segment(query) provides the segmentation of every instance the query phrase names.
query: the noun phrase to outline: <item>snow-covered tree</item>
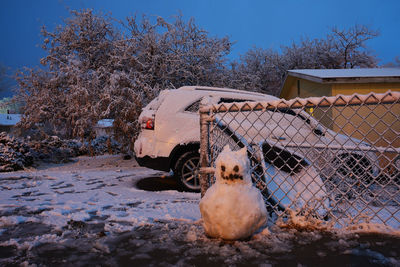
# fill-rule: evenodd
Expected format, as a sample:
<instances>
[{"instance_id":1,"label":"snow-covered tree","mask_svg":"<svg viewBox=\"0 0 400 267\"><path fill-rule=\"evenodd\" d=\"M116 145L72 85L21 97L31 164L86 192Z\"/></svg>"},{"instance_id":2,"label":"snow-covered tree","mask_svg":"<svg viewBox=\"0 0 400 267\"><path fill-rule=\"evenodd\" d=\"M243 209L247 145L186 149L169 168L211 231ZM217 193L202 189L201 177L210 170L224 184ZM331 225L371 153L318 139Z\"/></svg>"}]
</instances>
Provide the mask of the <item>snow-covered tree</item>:
<instances>
[{"instance_id":1,"label":"snow-covered tree","mask_svg":"<svg viewBox=\"0 0 400 267\"><path fill-rule=\"evenodd\" d=\"M67 137L77 136L82 137L92 136L92 127L100 117L94 106L100 100L99 96L109 79L109 55L113 48L113 41L117 38L109 18L102 16L94 15L89 9L81 12L72 11L72 17L64 21L66 26L59 26L52 33L43 26L42 33L44 40L43 48L48 54L40 62L46 67L42 69L27 69L23 72L18 73L17 78L19 85L19 98L25 103L24 110L24 115L21 121L21 127L26 128L36 127L48 134L55 134Z\"/></svg>"},{"instance_id":2,"label":"snow-covered tree","mask_svg":"<svg viewBox=\"0 0 400 267\"><path fill-rule=\"evenodd\" d=\"M326 38L310 40L304 39L297 43L282 47L280 52L258 48L251 49L238 60L228 63L227 56L231 50L232 42L227 38L210 37L208 33L196 25L193 19L185 21L180 14L169 21L161 17L140 17L132 16L121 22L117 22L108 15L94 14L91 10L71 11L71 17L66 19L63 24L52 31L42 27L43 45L46 55L41 61L44 67L39 69L26 69L17 74L19 89L18 99L24 104L23 115L20 125L21 129L35 129L44 134L58 135L66 138L77 137L90 139L94 137L93 125L101 118L113 118L115 134L131 146L138 129L137 119L142 107L155 97L160 90L188 85L222 86L262 92L277 95L288 69L309 68L335 68L373 66L377 61L365 47L365 42L376 36L377 32L358 25L347 30L334 29Z\"/></svg>"},{"instance_id":3,"label":"snow-covered tree","mask_svg":"<svg viewBox=\"0 0 400 267\"><path fill-rule=\"evenodd\" d=\"M153 98L159 90L187 85L223 85L226 71L225 56L230 52L231 44L228 38L209 37L207 33L194 24L193 18L186 23L181 16L175 17L173 21L169 22L159 17L153 22L150 18L143 16L140 21L134 16L115 26L111 17L100 14L94 14L91 10L71 11L71 17L65 20L65 25L57 27L53 32L43 27L42 32L44 40L43 48L47 54L40 62L46 67L42 69L28 69L18 74L19 96L25 104L21 127L30 129L35 128L47 134L55 134L67 137L93 138L93 125L101 118L114 118L115 133L130 145L138 131L137 118L143 105Z\"/></svg>"}]
</instances>

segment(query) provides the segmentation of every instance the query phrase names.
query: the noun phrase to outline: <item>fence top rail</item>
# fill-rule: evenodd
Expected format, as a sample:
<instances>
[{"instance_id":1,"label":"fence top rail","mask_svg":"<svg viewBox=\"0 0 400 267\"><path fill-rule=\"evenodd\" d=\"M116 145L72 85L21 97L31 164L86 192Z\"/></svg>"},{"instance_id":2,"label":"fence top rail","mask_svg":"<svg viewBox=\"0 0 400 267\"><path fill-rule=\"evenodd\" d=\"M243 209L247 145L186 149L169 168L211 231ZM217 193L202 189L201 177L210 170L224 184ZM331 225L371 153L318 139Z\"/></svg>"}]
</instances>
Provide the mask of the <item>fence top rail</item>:
<instances>
[{"instance_id":1,"label":"fence top rail","mask_svg":"<svg viewBox=\"0 0 400 267\"><path fill-rule=\"evenodd\" d=\"M340 106L365 105L387 104L400 103L400 92L395 92L389 91L385 93L371 93L364 95L359 94L347 95L341 95L326 97L294 98L296 99L287 100L281 99L272 101L225 103L211 105L207 105L200 108L200 113L206 113L211 112L216 113L229 112L252 111L272 110L282 108L302 108Z\"/></svg>"}]
</instances>

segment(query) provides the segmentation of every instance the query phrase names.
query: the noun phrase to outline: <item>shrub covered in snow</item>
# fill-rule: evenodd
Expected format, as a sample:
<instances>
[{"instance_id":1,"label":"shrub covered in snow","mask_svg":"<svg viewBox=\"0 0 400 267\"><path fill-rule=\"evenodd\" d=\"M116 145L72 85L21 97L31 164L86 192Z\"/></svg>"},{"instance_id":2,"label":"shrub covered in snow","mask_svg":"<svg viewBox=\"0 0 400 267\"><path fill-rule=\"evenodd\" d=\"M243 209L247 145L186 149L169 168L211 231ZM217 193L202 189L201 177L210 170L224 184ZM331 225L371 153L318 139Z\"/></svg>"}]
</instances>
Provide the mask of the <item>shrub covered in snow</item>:
<instances>
[{"instance_id":1,"label":"shrub covered in snow","mask_svg":"<svg viewBox=\"0 0 400 267\"><path fill-rule=\"evenodd\" d=\"M53 163L68 162L71 157L75 157L81 155L100 155L106 153L120 153L120 145L114 140L103 137L96 138L91 142L80 142L76 140L62 140L56 136L52 136L40 141L30 139L29 137L24 139L12 137L3 132L0 135L0 172L20 170L39 161Z\"/></svg>"},{"instance_id":2,"label":"shrub covered in snow","mask_svg":"<svg viewBox=\"0 0 400 267\"><path fill-rule=\"evenodd\" d=\"M0 172L17 170L21 169L25 166L30 166L33 162L33 152L31 148L20 140L9 136L3 131L0 135Z\"/></svg>"}]
</instances>

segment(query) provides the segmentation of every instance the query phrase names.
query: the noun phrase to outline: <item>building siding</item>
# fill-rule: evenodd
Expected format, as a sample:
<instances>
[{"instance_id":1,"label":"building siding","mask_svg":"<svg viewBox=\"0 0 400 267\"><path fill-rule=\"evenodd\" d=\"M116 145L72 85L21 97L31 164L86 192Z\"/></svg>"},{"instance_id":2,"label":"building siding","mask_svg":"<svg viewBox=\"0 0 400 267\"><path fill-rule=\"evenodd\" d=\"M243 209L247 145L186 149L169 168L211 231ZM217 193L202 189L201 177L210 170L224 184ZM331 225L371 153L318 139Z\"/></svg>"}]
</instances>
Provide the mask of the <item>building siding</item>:
<instances>
[{"instance_id":1,"label":"building siding","mask_svg":"<svg viewBox=\"0 0 400 267\"><path fill-rule=\"evenodd\" d=\"M388 91L388 90L395 91L400 91L400 83L348 83L344 84L332 84L332 95L336 95L340 94L347 95L351 95L355 93L362 94L367 94L371 92L378 93L384 93Z\"/></svg>"},{"instance_id":2,"label":"building siding","mask_svg":"<svg viewBox=\"0 0 400 267\"><path fill-rule=\"evenodd\" d=\"M343 133L359 139L365 138L365 141L372 143L378 146L388 146L390 142L394 147L400 147L400 140L398 134L400 131L400 123L396 117L400 115L400 104L395 104L393 105L378 105L359 107L336 108L333 112L332 117L335 122L332 129L337 132L342 131ZM332 89L333 95L343 94L344 95L351 95L355 93L362 94L368 94L372 92L377 93L385 93L390 90L393 91L400 91L400 83L350 83L348 84L333 84ZM349 118L352 123L347 123L345 127L343 127L345 118ZM372 110L374 114L371 113Z\"/></svg>"},{"instance_id":3,"label":"building siding","mask_svg":"<svg viewBox=\"0 0 400 267\"><path fill-rule=\"evenodd\" d=\"M303 79L290 76L288 76L285 82L282 92L281 97L287 100L292 99L297 97L304 98L317 96L330 96L332 93L332 88L330 84L321 84Z\"/></svg>"}]
</instances>

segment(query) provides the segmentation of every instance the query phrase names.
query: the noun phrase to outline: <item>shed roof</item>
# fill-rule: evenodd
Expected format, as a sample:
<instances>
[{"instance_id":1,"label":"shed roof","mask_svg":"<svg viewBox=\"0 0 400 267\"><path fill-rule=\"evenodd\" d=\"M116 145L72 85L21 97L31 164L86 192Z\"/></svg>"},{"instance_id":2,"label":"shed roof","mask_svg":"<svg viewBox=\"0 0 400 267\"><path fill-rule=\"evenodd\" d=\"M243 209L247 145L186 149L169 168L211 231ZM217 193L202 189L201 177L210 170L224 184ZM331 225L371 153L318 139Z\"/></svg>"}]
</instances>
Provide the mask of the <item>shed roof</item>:
<instances>
[{"instance_id":1,"label":"shed roof","mask_svg":"<svg viewBox=\"0 0 400 267\"><path fill-rule=\"evenodd\" d=\"M98 121L96 126L101 128L105 128L112 127L114 120L115 119L102 119Z\"/></svg>"},{"instance_id":2,"label":"shed roof","mask_svg":"<svg viewBox=\"0 0 400 267\"><path fill-rule=\"evenodd\" d=\"M363 83L386 82L400 82L400 68L369 68L367 69L309 69L289 70L288 75L320 83Z\"/></svg>"},{"instance_id":3,"label":"shed roof","mask_svg":"<svg viewBox=\"0 0 400 267\"><path fill-rule=\"evenodd\" d=\"M3 126L12 126L16 124L20 121L21 117L21 114L0 114L0 125Z\"/></svg>"}]
</instances>

